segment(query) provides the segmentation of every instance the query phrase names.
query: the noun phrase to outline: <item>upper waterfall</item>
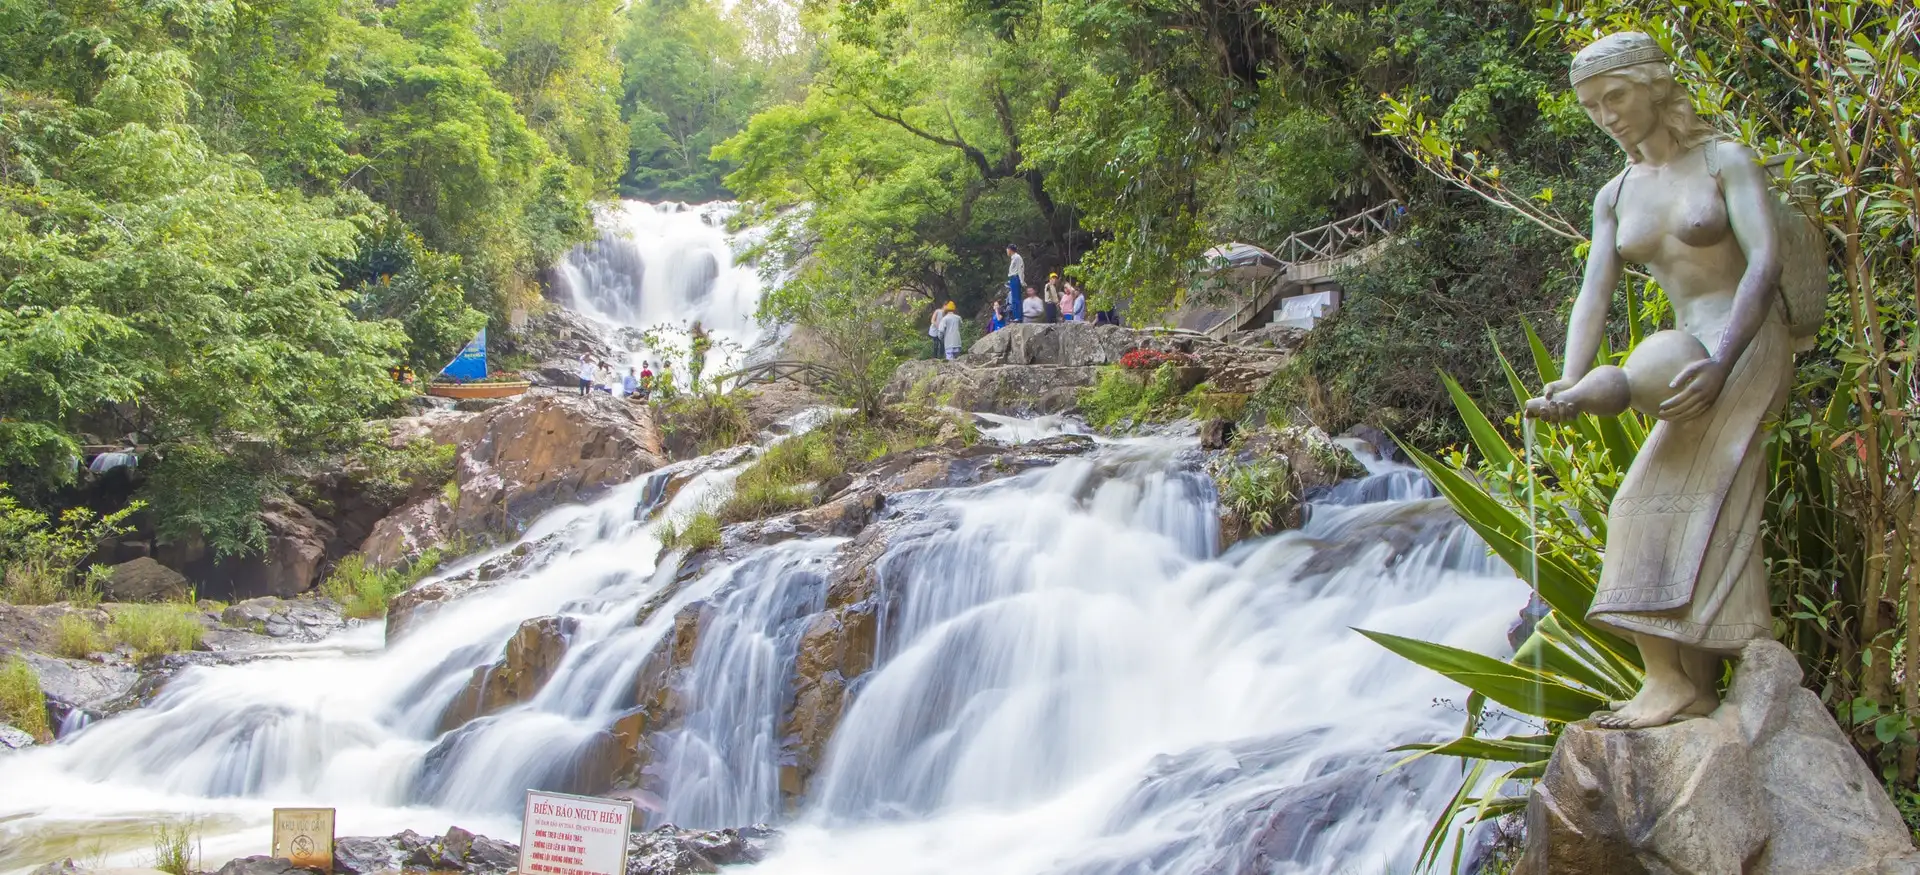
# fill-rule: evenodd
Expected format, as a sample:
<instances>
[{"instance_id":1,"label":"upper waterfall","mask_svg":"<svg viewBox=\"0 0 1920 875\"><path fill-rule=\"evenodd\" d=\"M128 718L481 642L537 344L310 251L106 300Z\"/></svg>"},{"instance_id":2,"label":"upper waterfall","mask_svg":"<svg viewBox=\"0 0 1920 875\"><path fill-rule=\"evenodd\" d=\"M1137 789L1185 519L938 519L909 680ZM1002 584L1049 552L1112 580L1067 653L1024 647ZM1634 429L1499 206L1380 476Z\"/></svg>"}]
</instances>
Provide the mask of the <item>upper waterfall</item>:
<instances>
[{"instance_id":1,"label":"upper waterfall","mask_svg":"<svg viewBox=\"0 0 1920 875\"><path fill-rule=\"evenodd\" d=\"M768 334L754 317L766 284L755 264L741 259L743 251L763 239L764 228L729 229L729 222L738 212L738 205L727 201L697 205L622 200L598 209L599 239L573 248L555 268L556 292L562 303L606 326L610 340L637 357L646 357L636 333L620 329L689 328L696 322L725 348L730 345L742 351L753 349Z\"/></svg>"}]
</instances>

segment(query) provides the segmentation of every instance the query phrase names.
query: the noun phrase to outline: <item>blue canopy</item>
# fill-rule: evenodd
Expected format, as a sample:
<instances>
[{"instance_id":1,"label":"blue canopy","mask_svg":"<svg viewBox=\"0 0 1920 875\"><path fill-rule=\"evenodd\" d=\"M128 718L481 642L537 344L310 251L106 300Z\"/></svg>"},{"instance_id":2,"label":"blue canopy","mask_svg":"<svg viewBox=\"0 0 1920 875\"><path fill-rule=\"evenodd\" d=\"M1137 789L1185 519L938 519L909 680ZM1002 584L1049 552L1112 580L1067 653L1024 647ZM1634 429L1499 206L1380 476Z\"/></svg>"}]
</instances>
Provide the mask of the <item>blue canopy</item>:
<instances>
[{"instance_id":1,"label":"blue canopy","mask_svg":"<svg viewBox=\"0 0 1920 875\"><path fill-rule=\"evenodd\" d=\"M486 330L484 326L479 332L441 371L441 375L458 381L470 381L484 379L488 373L486 361Z\"/></svg>"}]
</instances>

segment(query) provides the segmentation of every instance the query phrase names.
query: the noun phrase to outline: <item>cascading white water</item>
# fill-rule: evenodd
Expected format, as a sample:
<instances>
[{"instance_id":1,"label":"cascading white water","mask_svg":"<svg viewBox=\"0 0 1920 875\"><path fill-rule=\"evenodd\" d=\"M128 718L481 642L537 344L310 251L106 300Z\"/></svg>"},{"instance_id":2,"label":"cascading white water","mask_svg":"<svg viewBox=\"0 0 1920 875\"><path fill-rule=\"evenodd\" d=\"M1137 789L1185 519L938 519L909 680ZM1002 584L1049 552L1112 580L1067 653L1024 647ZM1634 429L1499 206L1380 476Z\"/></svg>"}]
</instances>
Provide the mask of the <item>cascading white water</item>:
<instances>
[{"instance_id":1,"label":"cascading white water","mask_svg":"<svg viewBox=\"0 0 1920 875\"><path fill-rule=\"evenodd\" d=\"M1405 497L1406 471L1386 471L1313 511L1306 528L1212 555L1217 534L1212 490L1174 440L1111 442L1092 455L980 487L894 495L884 524L898 527L880 564L881 629L876 668L853 683L850 704L781 853L758 868L773 875L1307 873L1404 871L1458 774L1435 762L1389 772L1391 745L1457 732L1460 714L1431 704L1461 691L1349 631L1368 627L1493 653L1525 592L1433 498ZM838 539L791 540L706 568L636 626L640 606L670 584L673 568L654 570L655 526L632 521L648 489L644 477L589 506L557 510L533 526L534 567L421 621L387 650L376 627L355 628L323 646L238 666L186 670L149 708L99 721L50 748L0 760L0 871L20 870L74 850L73 836L92 835L137 862L148 821L161 814L207 816L209 858L259 852L272 805L315 804L340 808L340 833L441 832L451 823L512 839L523 789L576 787L607 725L632 703L635 676L682 606L704 602L709 615L685 678L686 719L655 745L660 797L643 799L653 821L715 827L781 819L779 734L799 635L822 603ZM534 701L439 735L438 717L478 665L492 662L522 620L550 614L577 622L565 660ZM714 471L680 491L665 513L680 515L728 487L732 471Z\"/></svg>"},{"instance_id":2,"label":"cascading white water","mask_svg":"<svg viewBox=\"0 0 1920 875\"><path fill-rule=\"evenodd\" d=\"M637 361L651 357L639 344L637 335L616 330L667 327L689 329L696 323L711 334L721 352L752 350L765 334L754 318L765 285L755 265L737 262L740 251L759 240L763 229L727 230L728 221L739 211L736 204L726 202L692 205L623 200L603 209L597 217L600 239L573 249L555 268L559 292L574 310L608 325L610 338ZM738 362L713 362L708 371L729 366Z\"/></svg>"}]
</instances>

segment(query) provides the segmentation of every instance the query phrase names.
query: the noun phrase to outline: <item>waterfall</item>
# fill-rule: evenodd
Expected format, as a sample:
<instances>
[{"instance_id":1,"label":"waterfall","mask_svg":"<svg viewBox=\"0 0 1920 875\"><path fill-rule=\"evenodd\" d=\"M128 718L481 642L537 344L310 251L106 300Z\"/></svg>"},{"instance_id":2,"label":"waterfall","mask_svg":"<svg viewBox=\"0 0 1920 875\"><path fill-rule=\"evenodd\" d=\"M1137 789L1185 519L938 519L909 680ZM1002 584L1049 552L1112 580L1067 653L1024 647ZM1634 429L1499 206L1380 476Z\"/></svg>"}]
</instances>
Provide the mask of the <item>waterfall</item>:
<instances>
[{"instance_id":1,"label":"waterfall","mask_svg":"<svg viewBox=\"0 0 1920 875\"><path fill-rule=\"evenodd\" d=\"M1495 653L1525 592L1409 467L1368 459L1371 475L1313 495L1302 529L1218 550L1218 501L1188 437L1103 440L1089 454L980 485L892 494L877 519L871 668L847 680L838 723L792 811L788 717L808 629L826 619L836 573L870 538L796 538L683 563L676 552L659 564L661 526L722 500L752 453L743 447L662 470L536 520L517 544L465 560L429 579L476 578L488 586L412 622L390 646L379 623L357 624L318 644L281 645L237 664L184 668L147 707L92 722L72 721L57 744L0 758L0 875L70 855L143 865L154 821L198 819L209 862L264 851L273 806L336 807L340 836L444 831L450 824L513 841L526 788L598 793L632 752L614 731L665 689L675 716L648 731L644 788L631 793L650 821L696 828L782 822L785 847L754 870L769 875L1189 875L1406 871L1459 772L1432 760L1394 770L1393 745L1457 733L1463 690L1354 634L1357 626ZM751 347L760 278L732 259L745 234L725 230L732 208L624 203L601 216L602 239L569 254L559 269L563 293L610 332L697 319L718 336ZM464 722L447 719L450 705L486 699L469 691L529 627L565 641L547 680L524 700ZM984 439L1012 445L1085 430L1067 418L989 417ZM821 423L817 409L787 422L788 435Z\"/></svg>"},{"instance_id":2,"label":"waterfall","mask_svg":"<svg viewBox=\"0 0 1920 875\"><path fill-rule=\"evenodd\" d=\"M683 607L698 606L708 617L683 680L685 719L657 741L658 799L642 799L652 821L712 827L788 819L787 848L759 868L767 873L1067 873L1071 874L1402 871L1458 775L1438 763L1391 770L1390 746L1457 731L1459 689L1351 633L1358 626L1494 652L1524 591L1435 498L1395 498L1317 507L1306 527L1217 555L1213 489L1174 440L1108 441L1091 455L977 487L904 493L888 500L889 547L876 565L882 602L875 668L853 683L850 703L799 813L784 814L779 789L781 726L800 634L823 602L841 538L801 539L746 551L678 582L675 564L653 568L658 523L633 521L655 475L543 519L528 534L536 560L498 586L450 605L383 649L378 626L355 627L322 648L274 653L248 664L185 670L150 707L90 724L49 748L0 759L0 785L12 788L1 800L0 869L22 871L76 835L105 835L165 811L209 817L208 856L258 852L272 805L337 806L341 835L443 830L451 823L512 839L522 790L574 787L611 722L631 705L634 680ZM477 667L494 661L523 619L550 615L572 620L571 645L552 678L531 701L440 734L437 720ZM735 469L705 473L673 497L663 515L684 514L725 490ZM1355 487L1353 497L1400 493L1398 484Z\"/></svg>"},{"instance_id":3,"label":"waterfall","mask_svg":"<svg viewBox=\"0 0 1920 875\"><path fill-rule=\"evenodd\" d=\"M725 202L697 205L622 200L597 212L598 239L572 249L555 268L556 292L572 309L603 324L612 342L637 364L652 355L639 340L639 332L656 327L690 328L696 322L724 346L745 353L766 338L755 318L764 283L754 264L739 262L740 252L762 240L765 228L729 229L729 224L739 210L736 204ZM739 363L715 361L714 368Z\"/></svg>"}]
</instances>

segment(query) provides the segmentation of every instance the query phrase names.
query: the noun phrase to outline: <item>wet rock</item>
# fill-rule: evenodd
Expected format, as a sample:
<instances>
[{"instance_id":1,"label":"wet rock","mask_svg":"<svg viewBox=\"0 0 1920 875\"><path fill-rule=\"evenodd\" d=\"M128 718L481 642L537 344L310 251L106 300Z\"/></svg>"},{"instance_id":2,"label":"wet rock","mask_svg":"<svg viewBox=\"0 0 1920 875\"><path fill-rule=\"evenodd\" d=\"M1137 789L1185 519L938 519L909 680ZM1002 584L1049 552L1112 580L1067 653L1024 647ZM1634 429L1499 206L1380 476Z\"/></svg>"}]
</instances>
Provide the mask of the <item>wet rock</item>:
<instances>
[{"instance_id":1,"label":"wet rock","mask_svg":"<svg viewBox=\"0 0 1920 875\"><path fill-rule=\"evenodd\" d=\"M540 617L524 622L506 644L503 656L496 663L475 668L468 684L443 711L439 732L451 731L476 718L492 714L532 699L557 670L579 623L572 617Z\"/></svg>"},{"instance_id":2,"label":"wet rock","mask_svg":"<svg viewBox=\"0 0 1920 875\"><path fill-rule=\"evenodd\" d=\"M33 746L36 742L34 736L9 724L0 723L0 752L18 750Z\"/></svg>"},{"instance_id":3,"label":"wet rock","mask_svg":"<svg viewBox=\"0 0 1920 875\"><path fill-rule=\"evenodd\" d=\"M360 549L370 562L386 568L407 561L426 549L461 537L478 540L513 537L536 516L561 503L587 500L606 489L661 466L661 444L645 407L598 393L584 397L561 391L522 394L504 405L482 413L424 417L414 426L437 442L457 445L455 487L414 501L377 523Z\"/></svg>"},{"instance_id":4,"label":"wet rock","mask_svg":"<svg viewBox=\"0 0 1920 875\"><path fill-rule=\"evenodd\" d=\"M553 548L560 537L556 534L535 541L520 543L457 575L416 586L389 598L384 638L390 645L407 631L448 604L474 594L495 588L508 577L533 571L556 558Z\"/></svg>"},{"instance_id":5,"label":"wet rock","mask_svg":"<svg viewBox=\"0 0 1920 875\"><path fill-rule=\"evenodd\" d=\"M230 860L217 871L217 875L309 875L320 870L294 866L289 859L259 855Z\"/></svg>"},{"instance_id":6,"label":"wet rock","mask_svg":"<svg viewBox=\"0 0 1920 875\"><path fill-rule=\"evenodd\" d=\"M873 668L878 644L880 600L877 564L887 551L893 529L873 526L843 550L830 577L824 610L810 617L802 635L790 683L794 691L791 708L783 719L780 782L782 799L790 809L798 805L823 763L827 746L845 710L849 684Z\"/></svg>"},{"instance_id":7,"label":"wet rock","mask_svg":"<svg viewBox=\"0 0 1920 875\"><path fill-rule=\"evenodd\" d=\"M1240 434L1231 449L1209 462L1208 469L1221 496L1231 496L1230 477L1237 467L1276 466L1284 472L1283 488L1266 509L1270 517L1268 532L1298 528L1304 521L1305 504L1318 492L1347 479L1365 476L1366 472L1346 449L1315 426L1264 427ZM1223 547L1257 534L1230 501L1221 502Z\"/></svg>"},{"instance_id":8,"label":"wet rock","mask_svg":"<svg viewBox=\"0 0 1920 875\"><path fill-rule=\"evenodd\" d=\"M105 600L119 602L143 602L176 601L186 598L191 584L185 576L149 557L143 557L112 566L110 574L101 594Z\"/></svg>"},{"instance_id":9,"label":"wet rock","mask_svg":"<svg viewBox=\"0 0 1920 875\"><path fill-rule=\"evenodd\" d=\"M316 641L345 626L346 622L338 605L327 599L307 599L289 600L273 597L262 597L236 603L227 607L220 615L221 623L272 638L306 641Z\"/></svg>"},{"instance_id":10,"label":"wet rock","mask_svg":"<svg viewBox=\"0 0 1920 875\"><path fill-rule=\"evenodd\" d=\"M49 715L56 724L75 711L96 715L108 713L114 703L128 695L141 680L141 672L129 664L62 659L39 653L28 653L22 655L37 673L49 703Z\"/></svg>"},{"instance_id":11,"label":"wet rock","mask_svg":"<svg viewBox=\"0 0 1920 875\"><path fill-rule=\"evenodd\" d=\"M80 865L72 858L66 858L61 860L45 864L33 870L29 875L83 875L88 872L87 868Z\"/></svg>"},{"instance_id":12,"label":"wet rock","mask_svg":"<svg viewBox=\"0 0 1920 875\"><path fill-rule=\"evenodd\" d=\"M1219 450L1227 447L1233 436L1236 424L1231 420L1220 418L1215 418L1202 423L1200 430L1200 445L1203 450Z\"/></svg>"},{"instance_id":13,"label":"wet rock","mask_svg":"<svg viewBox=\"0 0 1920 875\"><path fill-rule=\"evenodd\" d=\"M1340 436L1360 441L1365 445L1363 449L1385 461L1403 463L1407 461L1399 446L1387 432L1369 425L1359 424L1348 429Z\"/></svg>"},{"instance_id":14,"label":"wet rock","mask_svg":"<svg viewBox=\"0 0 1920 875\"><path fill-rule=\"evenodd\" d=\"M716 872L725 867L755 863L765 858L778 832L764 825L716 830L686 830L669 825L630 836L627 875L696 875Z\"/></svg>"},{"instance_id":15,"label":"wet rock","mask_svg":"<svg viewBox=\"0 0 1920 875\"><path fill-rule=\"evenodd\" d=\"M635 706L617 718L608 732L610 748L600 757L607 763L608 788L652 791L646 770L656 751L651 735L677 728L684 717L685 698L680 691L687 669L692 665L702 631L710 617L711 607L704 602L693 602L681 607L674 615L672 628L645 658L636 677L634 692ZM653 611L643 611L640 624L650 619Z\"/></svg>"},{"instance_id":16,"label":"wet rock","mask_svg":"<svg viewBox=\"0 0 1920 875\"><path fill-rule=\"evenodd\" d=\"M737 465L752 456L755 448L744 445L716 453L670 464L654 472L645 489L635 510L635 518L642 521L669 504L685 486L703 474Z\"/></svg>"},{"instance_id":17,"label":"wet rock","mask_svg":"<svg viewBox=\"0 0 1920 875\"><path fill-rule=\"evenodd\" d=\"M1596 873L1741 872L1751 875L1864 875L1901 871L1916 859L1910 834L1883 789L1815 695L1801 686L1801 671L1792 653L1769 639L1747 646L1722 707L1710 717L1642 730L1606 730L1585 721L1566 727L1543 777L1530 794L1527 812L1529 847L1516 872L1523 874Z\"/></svg>"}]
</instances>

